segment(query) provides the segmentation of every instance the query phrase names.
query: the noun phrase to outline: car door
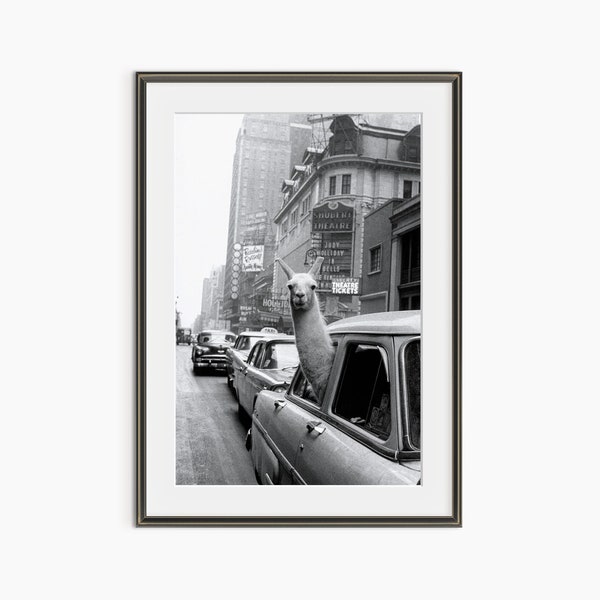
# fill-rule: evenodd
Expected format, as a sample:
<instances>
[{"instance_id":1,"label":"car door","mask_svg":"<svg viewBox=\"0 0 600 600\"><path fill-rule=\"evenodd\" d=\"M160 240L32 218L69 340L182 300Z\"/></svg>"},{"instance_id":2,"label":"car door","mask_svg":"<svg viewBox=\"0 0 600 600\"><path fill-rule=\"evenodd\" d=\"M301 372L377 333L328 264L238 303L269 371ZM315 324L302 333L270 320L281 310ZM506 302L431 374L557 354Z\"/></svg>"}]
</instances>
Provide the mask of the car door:
<instances>
[{"instance_id":1,"label":"car door","mask_svg":"<svg viewBox=\"0 0 600 600\"><path fill-rule=\"evenodd\" d=\"M308 422L318 420L319 410L319 403L302 372L298 369L286 394L271 393L267 392L259 396L254 417L253 424L259 431L261 438L261 443L267 443L272 460L260 460L257 466L263 483L282 484L301 484L305 482L298 477L294 468L294 464L300 443L300 439L304 436Z\"/></svg>"},{"instance_id":2,"label":"car door","mask_svg":"<svg viewBox=\"0 0 600 600\"><path fill-rule=\"evenodd\" d=\"M298 479L307 484L347 485L354 484L367 485L392 480L397 476L398 484L411 482L395 460L395 451L398 447L397 404L394 400L397 394L398 384L394 349L391 337L377 335L375 340L366 336L347 336L339 348L329 385L325 395L322 418L310 413L302 426L294 466Z\"/></svg>"},{"instance_id":3,"label":"car door","mask_svg":"<svg viewBox=\"0 0 600 600\"><path fill-rule=\"evenodd\" d=\"M247 374L249 367L255 363L262 353L263 342L258 342L252 349L249 354L247 359L241 365L240 369L237 373L238 391L238 396L240 405L246 413L250 416L252 411L248 409L249 403L252 407L252 397L249 401L247 396L251 395L251 388L249 384Z\"/></svg>"},{"instance_id":4,"label":"car door","mask_svg":"<svg viewBox=\"0 0 600 600\"><path fill-rule=\"evenodd\" d=\"M250 417L253 411L254 399L259 391L263 390L260 368L264 354L266 342L259 342L254 347L250 355L246 366L244 370L244 387L243 400L241 400L242 407Z\"/></svg>"},{"instance_id":5,"label":"car door","mask_svg":"<svg viewBox=\"0 0 600 600\"><path fill-rule=\"evenodd\" d=\"M240 351L234 352L232 356L233 374L233 386L236 392L238 399L240 398L244 391L245 374L245 370L247 366L247 362L250 357L251 350L248 352L244 352Z\"/></svg>"}]
</instances>

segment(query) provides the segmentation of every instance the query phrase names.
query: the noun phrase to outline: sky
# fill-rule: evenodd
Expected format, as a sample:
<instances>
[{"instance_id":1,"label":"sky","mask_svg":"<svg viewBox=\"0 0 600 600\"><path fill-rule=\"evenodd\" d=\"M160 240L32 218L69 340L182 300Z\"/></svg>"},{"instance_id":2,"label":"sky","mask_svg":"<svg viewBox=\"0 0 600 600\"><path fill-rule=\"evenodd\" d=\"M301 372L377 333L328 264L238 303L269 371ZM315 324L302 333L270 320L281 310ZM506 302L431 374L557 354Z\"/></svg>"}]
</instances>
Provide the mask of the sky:
<instances>
[{"instance_id":1,"label":"sky","mask_svg":"<svg viewBox=\"0 0 600 600\"><path fill-rule=\"evenodd\" d=\"M243 118L243 114L177 114L175 118L175 161L174 170L175 192L175 290L183 326L190 326L201 310L202 286L203 279L209 276L211 267L225 263L232 170L237 134Z\"/></svg>"}]
</instances>

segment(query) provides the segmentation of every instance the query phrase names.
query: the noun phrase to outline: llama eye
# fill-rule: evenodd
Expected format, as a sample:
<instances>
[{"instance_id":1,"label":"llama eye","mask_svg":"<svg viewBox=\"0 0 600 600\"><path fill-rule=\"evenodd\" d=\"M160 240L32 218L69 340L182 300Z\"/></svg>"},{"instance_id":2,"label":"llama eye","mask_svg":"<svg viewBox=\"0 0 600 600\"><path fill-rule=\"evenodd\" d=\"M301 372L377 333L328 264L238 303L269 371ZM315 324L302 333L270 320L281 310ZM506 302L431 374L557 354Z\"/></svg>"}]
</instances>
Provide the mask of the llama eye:
<instances>
[{"instance_id":1,"label":"llama eye","mask_svg":"<svg viewBox=\"0 0 600 600\"><path fill-rule=\"evenodd\" d=\"M314 290L316 289L316 285L312 284L314 285L311 285L311 289Z\"/></svg>"},{"instance_id":2,"label":"llama eye","mask_svg":"<svg viewBox=\"0 0 600 600\"><path fill-rule=\"evenodd\" d=\"M289 290L292 290L292 287L294 287L290 284L287 285L287 286Z\"/></svg>"}]
</instances>

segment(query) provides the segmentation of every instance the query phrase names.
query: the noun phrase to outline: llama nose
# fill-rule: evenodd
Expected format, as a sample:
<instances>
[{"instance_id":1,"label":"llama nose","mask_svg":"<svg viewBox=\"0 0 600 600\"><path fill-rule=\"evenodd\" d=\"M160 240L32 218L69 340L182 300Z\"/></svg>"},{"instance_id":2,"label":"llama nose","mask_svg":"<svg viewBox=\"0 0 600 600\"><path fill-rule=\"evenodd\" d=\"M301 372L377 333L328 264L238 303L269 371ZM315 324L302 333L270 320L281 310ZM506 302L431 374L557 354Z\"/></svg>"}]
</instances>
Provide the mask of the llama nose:
<instances>
[{"instance_id":1,"label":"llama nose","mask_svg":"<svg viewBox=\"0 0 600 600\"><path fill-rule=\"evenodd\" d=\"M297 291L296 294L297 297L301 299L302 298L305 296L305 293L301 291Z\"/></svg>"}]
</instances>

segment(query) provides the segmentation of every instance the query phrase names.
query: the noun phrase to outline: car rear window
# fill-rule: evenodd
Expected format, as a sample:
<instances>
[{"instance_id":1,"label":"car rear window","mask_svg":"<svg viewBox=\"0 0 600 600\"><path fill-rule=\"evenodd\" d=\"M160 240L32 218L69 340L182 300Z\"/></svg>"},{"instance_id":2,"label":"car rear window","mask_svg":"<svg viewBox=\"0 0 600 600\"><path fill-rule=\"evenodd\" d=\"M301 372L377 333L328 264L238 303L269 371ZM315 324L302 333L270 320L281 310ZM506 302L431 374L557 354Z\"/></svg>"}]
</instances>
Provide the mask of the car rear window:
<instances>
[{"instance_id":1,"label":"car rear window","mask_svg":"<svg viewBox=\"0 0 600 600\"><path fill-rule=\"evenodd\" d=\"M406 397L407 413L407 427L410 444L416 449L420 449L421 445L421 351L420 340L415 340L408 343L404 349L404 376L406 384L407 398Z\"/></svg>"},{"instance_id":2,"label":"car rear window","mask_svg":"<svg viewBox=\"0 0 600 600\"><path fill-rule=\"evenodd\" d=\"M223 334L203 334L200 341L204 342L227 343L235 341L235 336Z\"/></svg>"}]
</instances>

